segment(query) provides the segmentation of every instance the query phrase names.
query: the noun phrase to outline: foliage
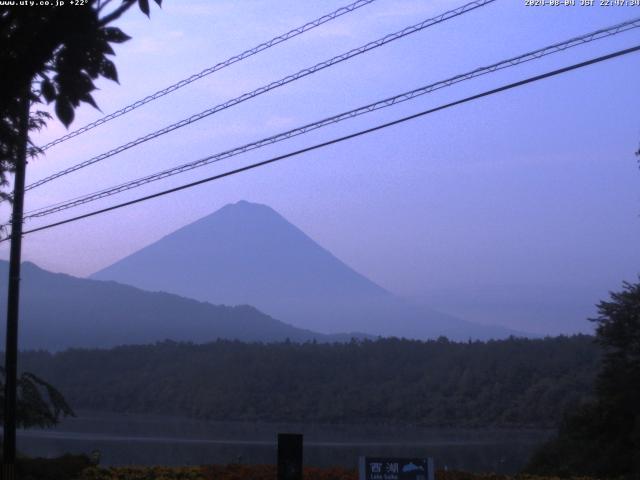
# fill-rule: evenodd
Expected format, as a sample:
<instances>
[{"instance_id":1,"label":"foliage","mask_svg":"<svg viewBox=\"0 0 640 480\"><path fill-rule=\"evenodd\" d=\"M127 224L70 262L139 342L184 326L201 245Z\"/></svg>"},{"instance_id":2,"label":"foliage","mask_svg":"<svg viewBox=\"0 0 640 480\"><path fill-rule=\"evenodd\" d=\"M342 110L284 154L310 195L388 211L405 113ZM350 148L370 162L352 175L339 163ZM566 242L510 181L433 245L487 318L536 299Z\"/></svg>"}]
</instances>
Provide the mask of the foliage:
<instances>
[{"instance_id":1,"label":"foliage","mask_svg":"<svg viewBox=\"0 0 640 480\"><path fill-rule=\"evenodd\" d=\"M41 428L50 427L58 423L60 416L75 416L73 411L59 391L50 384L30 373L23 373L17 380L17 426L23 428L36 426ZM4 387L5 369L0 366L0 375L2 379L0 383L0 418L4 418Z\"/></svg>"},{"instance_id":2,"label":"foliage","mask_svg":"<svg viewBox=\"0 0 640 480\"><path fill-rule=\"evenodd\" d=\"M73 121L75 109L83 102L98 108L90 92L96 89L93 81L101 77L117 81L117 69L108 56L114 55L113 45L130 39L125 33L110 25L136 3L145 14L149 15L149 0L123 0L113 9L113 0L89 0L88 5L52 8L51 6L0 6L0 73L0 134L0 186L6 184L6 173L12 171L21 141L21 120L26 104L54 103L56 116L67 126ZM47 112L37 111L30 114L29 131L42 129L50 117ZM30 142L32 155L37 152L37 147ZM159 6L162 0L154 0Z\"/></svg>"},{"instance_id":3,"label":"foliage","mask_svg":"<svg viewBox=\"0 0 640 480\"><path fill-rule=\"evenodd\" d=\"M19 458L16 466L18 478L22 480L75 480L80 476L83 471L92 466L90 459L86 456L82 455L67 455L55 458Z\"/></svg>"},{"instance_id":4,"label":"foliage","mask_svg":"<svg viewBox=\"0 0 640 480\"><path fill-rule=\"evenodd\" d=\"M568 412L560 427L558 436L539 450L532 459L529 470L533 472L562 474L577 473L607 477L616 477L625 475L636 479L640 474L640 284L625 283L621 292L611 293L611 300L598 304L599 316L594 320L597 324L597 339L604 349L602 366L596 380L596 396L593 402L576 411Z\"/></svg>"},{"instance_id":5,"label":"foliage","mask_svg":"<svg viewBox=\"0 0 640 480\"><path fill-rule=\"evenodd\" d=\"M113 0L90 0L87 4L54 8L48 6L0 5L0 110L0 187L7 185L7 173L13 170L24 140L24 120L28 114L27 133L42 129L51 117L46 111L30 112L32 104L54 103L56 116L67 126L73 121L75 109L83 102L98 108L90 93L95 89L94 80L102 77L117 81L117 70L108 56L115 53L112 46L130 39L119 28L109 25L137 3L145 14L149 15L149 0L123 0L113 9ZM38 426L47 427L56 424L60 416L74 414L62 395L51 385L33 374L23 373L17 383L17 424L22 427ZM39 150L28 137L31 157ZM11 198L6 192L0 192L0 200ZM162 0L154 0L159 6ZM4 396L4 380L1 391ZM0 403L4 409L4 398Z\"/></svg>"},{"instance_id":6,"label":"foliage","mask_svg":"<svg viewBox=\"0 0 640 480\"><path fill-rule=\"evenodd\" d=\"M271 480L276 478L276 465L211 465L199 467L129 467L91 468L84 471L79 480L247 480ZM436 480L558 480L554 477L543 477L528 475L520 475L512 476L492 474L480 474L451 471L436 471ZM328 468L305 467L303 475L304 480L357 480L359 474L354 470L334 467ZM585 477L576 477L572 480L591 480Z\"/></svg>"},{"instance_id":7,"label":"foliage","mask_svg":"<svg viewBox=\"0 0 640 480\"><path fill-rule=\"evenodd\" d=\"M127 467L91 468L84 471L79 480L244 480L248 479L255 480L271 480L276 478L277 469L275 465L235 465L210 465L198 467ZM307 480L357 480L357 475L355 471L334 467L325 469L312 467L305 467L303 477Z\"/></svg>"},{"instance_id":8,"label":"foliage","mask_svg":"<svg viewBox=\"0 0 640 480\"><path fill-rule=\"evenodd\" d=\"M158 479L169 480L206 480L203 471L201 467L161 467L118 467L102 468L96 467L87 469L83 472L79 480L154 480Z\"/></svg>"},{"instance_id":9,"label":"foliage","mask_svg":"<svg viewBox=\"0 0 640 480\"><path fill-rule=\"evenodd\" d=\"M547 476L540 476L527 474L509 475L505 475L490 473L475 473L455 471L437 471L435 476L437 480L559 480L559 477ZM589 477L580 476L582 477L569 477L570 480L596 480Z\"/></svg>"},{"instance_id":10,"label":"foliage","mask_svg":"<svg viewBox=\"0 0 640 480\"><path fill-rule=\"evenodd\" d=\"M155 345L118 347L110 350L69 350L53 354L46 352L26 352L21 356L24 367L45 376L62 388L76 408L120 412L183 415L213 420L296 421L335 423L364 423L372 419L379 423L408 423L426 425L551 427L559 422L563 410L570 405L584 403L589 394L599 360L599 348L588 335L534 340L512 338L501 341L455 343L444 340L426 342L392 339L341 344L294 343L252 344L224 340L201 345L166 341Z\"/></svg>"},{"instance_id":11,"label":"foliage","mask_svg":"<svg viewBox=\"0 0 640 480\"><path fill-rule=\"evenodd\" d=\"M198 467L127 467L91 468L84 471L79 480L224 480L271 480L276 478L277 469L275 465L210 465ZM323 469L311 467L305 467L303 477L307 480L356 480L357 476L354 471L336 467Z\"/></svg>"}]
</instances>

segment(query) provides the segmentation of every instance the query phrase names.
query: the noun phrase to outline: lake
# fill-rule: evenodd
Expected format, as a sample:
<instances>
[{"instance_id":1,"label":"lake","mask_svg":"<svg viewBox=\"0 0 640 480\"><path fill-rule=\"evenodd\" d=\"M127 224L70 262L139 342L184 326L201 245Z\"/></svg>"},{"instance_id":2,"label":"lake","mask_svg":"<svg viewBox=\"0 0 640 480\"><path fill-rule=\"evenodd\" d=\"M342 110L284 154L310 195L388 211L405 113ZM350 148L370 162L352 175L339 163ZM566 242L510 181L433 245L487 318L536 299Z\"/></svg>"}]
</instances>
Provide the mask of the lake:
<instances>
[{"instance_id":1,"label":"lake","mask_svg":"<svg viewBox=\"0 0 640 480\"><path fill-rule=\"evenodd\" d=\"M535 447L550 436L551 432L543 430L457 429L391 426L383 425L330 425L233 422L209 422L175 417L83 412L78 412L78 417L63 420L55 429L45 430L32 429L18 431L18 450L30 455L49 457L68 453L88 453L95 449L101 451L101 465L190 465L224 463L272 464L276 462L276 433L304 433L304 464L316 466L340 466L355 468L359 455L380 456L433 457L437 468L443 468L504 473L513 473L522 468Z\"/></svg>"}]
</instances>

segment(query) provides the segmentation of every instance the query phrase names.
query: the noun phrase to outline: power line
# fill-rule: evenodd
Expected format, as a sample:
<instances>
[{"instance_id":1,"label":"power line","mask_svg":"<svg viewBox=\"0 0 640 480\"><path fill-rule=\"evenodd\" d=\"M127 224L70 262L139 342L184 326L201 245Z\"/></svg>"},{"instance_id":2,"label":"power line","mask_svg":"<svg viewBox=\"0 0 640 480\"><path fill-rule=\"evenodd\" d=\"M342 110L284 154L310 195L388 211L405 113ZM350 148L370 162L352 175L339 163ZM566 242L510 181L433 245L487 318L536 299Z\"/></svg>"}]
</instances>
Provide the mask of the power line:
<instances>
[{"instance_id":1,"label":"power line","mask_svg":"<svg viewBox=\"0 0 640 480\"><path fill-rule=\"evenodd\" d=\"M368 134L424 116L459 105L548 78L562 74L611 59L639 51L640 45L595 58L512 83L427 110L389 122L292 152L196 181L149 195L77 216L22 232L25 234L29 234L80 220L173 193L260 167L295 156ZM0 240L2 242L11 238L10 236Z\"/></svg>"},{"instance_id":2,"label":"power line","mask_svg":"<svg viewBox=\"0 0 640 480\"><path fill-rule=\"evenodd\" d=\"M25 190L30 190L63 176L101 161L143 143L200 120L204 118L277 88L283 86L334 65L409 35L420 31L491 3L496 0L476 0L467 4L391 34L339 55L276 81L223 103L208 109L122 145L102 154L46 177L27 186Z\"/></svg>"},{"instance_id":3,"label":"power line","mask_svg":"<svg viewBox=\"0 0 640 480\"><path fill-rule=\"evenodd\" d=\"M544 57L579 45L621 33L640 26L640 17L625 22L601 29L518 56L483 67L391 97L284 132L197 160L99 191L40 208L27 213L25 219L41 217L114 195L165 178L213 163L303 134L316 129L374 111L401 103L449 86L490 73Z\"/></svg>"},{"instance_id":4,"label":"power line","mask_svg":"<svg viewBox=\"0 0 640 480\"><path fill-rule=\"evenodd\" d=\"M359 0L285 33L214 65L156 92L99 119L64 135L40 147L43 151L128 113L144 105L160 98L188 85L202 78L225 68L313 29L319 26L356 10L375 1L376 0Z\"/></svg>"}]
</instances>

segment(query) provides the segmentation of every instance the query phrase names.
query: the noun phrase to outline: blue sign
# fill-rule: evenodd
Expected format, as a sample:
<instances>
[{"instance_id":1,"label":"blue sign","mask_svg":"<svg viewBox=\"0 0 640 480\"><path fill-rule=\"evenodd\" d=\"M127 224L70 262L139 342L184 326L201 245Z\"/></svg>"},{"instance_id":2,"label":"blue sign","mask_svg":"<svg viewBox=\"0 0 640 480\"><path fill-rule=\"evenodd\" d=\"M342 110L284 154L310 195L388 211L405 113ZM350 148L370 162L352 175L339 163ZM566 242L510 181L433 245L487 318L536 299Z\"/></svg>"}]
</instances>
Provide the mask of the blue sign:
<instances>
[{"instance_id":1,"label":"blue sign","mask_svg":"<svg viewBox=\"0 0 640 480\"><path fill-rule=\"evenodd\" d=\"M359 462L359 480L434 480L434 466L432 458L394 458L372 457L360 457Z\"/></svg>"}]
</instances>

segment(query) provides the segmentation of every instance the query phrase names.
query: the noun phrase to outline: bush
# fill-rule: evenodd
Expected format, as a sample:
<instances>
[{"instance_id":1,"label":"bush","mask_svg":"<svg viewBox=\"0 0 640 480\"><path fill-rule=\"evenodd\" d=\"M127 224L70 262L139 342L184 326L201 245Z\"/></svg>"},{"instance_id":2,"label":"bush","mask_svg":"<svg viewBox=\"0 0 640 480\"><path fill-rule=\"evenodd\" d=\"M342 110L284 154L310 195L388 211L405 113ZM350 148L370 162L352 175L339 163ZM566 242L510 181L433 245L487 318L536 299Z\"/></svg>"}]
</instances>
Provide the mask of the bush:
<instances>
[{"instance_id":1,"label":"bush","mask_svg":"<svg viewBox=\"0 0 640 480\"><path fill-rule=\"evenodd\" d=\"M17 478L21 480L74 480L78 479L83 471L93 464L88 457L84 455L64 455L56 458L19 458L16 467Z\"/></svg>"},{"instance_id":2,"label":"bush","mask_svg":"<svg viewBox=\"0 0 640 480\"><path fill-rule=\"evenodd\" d=\"M200 467L126 467L92 468L85 470L79 480L275 480L278 468L274 465L208 465ZM436 480L558 480L557 477L543 477L528 475L521 475L513 476L493 474L481 474L453 471L436 471ZM358 480L358 475L355 470L336 467L327 468L305 467L303 476L304 480ZM574 477L573 480L591 480L585 477Z\"/></svg>"}]
</instances>

